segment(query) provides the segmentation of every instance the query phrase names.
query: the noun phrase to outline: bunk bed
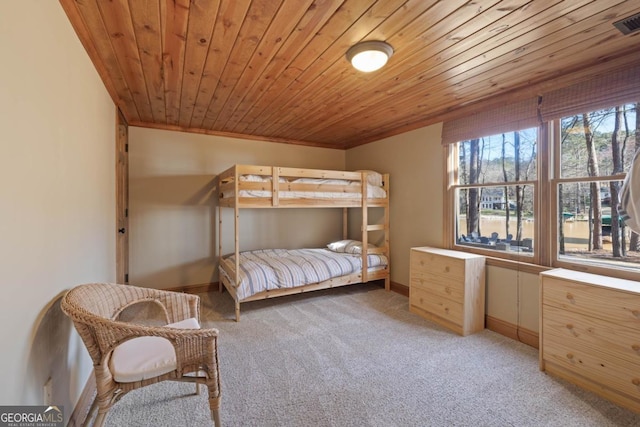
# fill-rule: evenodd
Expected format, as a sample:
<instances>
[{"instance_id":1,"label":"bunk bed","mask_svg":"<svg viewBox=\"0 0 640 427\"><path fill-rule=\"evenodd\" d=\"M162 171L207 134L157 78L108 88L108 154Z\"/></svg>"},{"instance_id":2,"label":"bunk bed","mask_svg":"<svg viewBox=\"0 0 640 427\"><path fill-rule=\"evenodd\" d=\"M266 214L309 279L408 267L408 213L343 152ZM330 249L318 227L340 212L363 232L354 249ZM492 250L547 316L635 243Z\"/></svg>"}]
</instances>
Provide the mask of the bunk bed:
<instances>
[{"instance_id":1,"label":"bunk bed","mask_svg":"<svg viewBox=\"0 0 640 427\"><path fill-rule=\"evenodd\" d=\"M341 171L246 165L235 165L218 175L217 186L219 194L218 208L219 226L219 284L221 292L225 287L234 300L236 321L240 316L240 303L279 296L384 279L385 289L390 290L389 258L389 175L370 171ZM244 209L262 209L267 208L343 208L342 240L328 243L326 248L299 249L295 250L275 249L241 252L239 247L240 235L239 223L240 211ZM221 211L226 208L234 209L234 252L223 255L223 216ZM358 208L362 217L361 240L348 239L348 208ZM369 208L381 208L384 212L377 224L369 224ZM377 232L383 236L378 245L372 245L369 240L369 232Z\"/></svg>"}]
</instances>

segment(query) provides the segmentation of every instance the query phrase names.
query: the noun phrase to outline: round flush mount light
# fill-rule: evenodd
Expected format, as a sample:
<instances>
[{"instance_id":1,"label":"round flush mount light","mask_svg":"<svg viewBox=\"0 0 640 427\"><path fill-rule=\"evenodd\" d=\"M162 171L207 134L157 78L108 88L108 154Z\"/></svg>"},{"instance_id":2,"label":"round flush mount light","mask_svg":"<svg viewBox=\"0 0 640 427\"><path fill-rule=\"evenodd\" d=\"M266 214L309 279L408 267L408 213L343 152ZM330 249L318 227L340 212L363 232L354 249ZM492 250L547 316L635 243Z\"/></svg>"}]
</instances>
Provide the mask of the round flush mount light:
<instances>
[{"instance_id":1,"label":"round flush mount light","mask_svg":"<svg viewBox=\"0 0 640 427\"><path fill-rule=\"evenodd\" d=\"M393 54L394 51L391 45L382 41L367 41L356 44L347 50L346 57L357 70L364 72L370 72L378 70L385 65L388 60Z\"/></svg>"}]
</instances>

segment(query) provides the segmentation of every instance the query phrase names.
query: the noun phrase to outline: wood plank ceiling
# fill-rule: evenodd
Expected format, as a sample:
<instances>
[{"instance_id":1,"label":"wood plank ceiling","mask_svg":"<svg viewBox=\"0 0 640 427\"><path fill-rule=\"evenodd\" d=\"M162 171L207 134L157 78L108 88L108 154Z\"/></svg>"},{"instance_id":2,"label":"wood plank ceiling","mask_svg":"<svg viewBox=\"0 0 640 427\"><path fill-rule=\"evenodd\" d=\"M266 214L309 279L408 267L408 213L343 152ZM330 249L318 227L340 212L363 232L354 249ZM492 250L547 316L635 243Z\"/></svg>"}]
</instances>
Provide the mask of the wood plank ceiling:
<instances>
[{"instance_id":1,"label":"wood plank ceiling","mask_svg":"<svg viewBox=\"0 0 640 427\"><path fill-rule=\"evenodd\" d=\"M461 108L485 100L524 96L638 62L640 33L623 36L612 24L640 11L639 0L475 0L59 0L115 102L131 125L243 137L335 148L348 148L456 116ZM371 73L361 73L352 68L344 56L348 48L361 40L385 40L396 50L384 69Z\"/></svg>"}]
</instances>

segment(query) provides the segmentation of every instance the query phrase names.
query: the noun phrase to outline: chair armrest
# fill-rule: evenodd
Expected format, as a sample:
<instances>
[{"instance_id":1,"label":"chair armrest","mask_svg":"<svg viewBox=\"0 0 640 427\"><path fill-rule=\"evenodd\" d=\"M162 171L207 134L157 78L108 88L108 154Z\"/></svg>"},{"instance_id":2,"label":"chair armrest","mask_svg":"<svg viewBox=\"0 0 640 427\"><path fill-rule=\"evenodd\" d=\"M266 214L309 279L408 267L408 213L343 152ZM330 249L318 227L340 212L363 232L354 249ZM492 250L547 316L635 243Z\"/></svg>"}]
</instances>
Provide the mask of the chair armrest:
<instances>
[{"instance_id":1,"label":"chair armrest","mask_svg":"<svg viewBox=\"0 0 640 427\"><path fill-rule=\"evenodd\" d=\"M133 338L153 336L165 338L171 342L175 348L177 342L189 340L200 340L217 338L219 331L213 328L205 329L184 329L162 326L148 326L106 319L94 319L94 331L97 342L103 355L110 354L115 347Z\"/></svg>"}]
</instances>

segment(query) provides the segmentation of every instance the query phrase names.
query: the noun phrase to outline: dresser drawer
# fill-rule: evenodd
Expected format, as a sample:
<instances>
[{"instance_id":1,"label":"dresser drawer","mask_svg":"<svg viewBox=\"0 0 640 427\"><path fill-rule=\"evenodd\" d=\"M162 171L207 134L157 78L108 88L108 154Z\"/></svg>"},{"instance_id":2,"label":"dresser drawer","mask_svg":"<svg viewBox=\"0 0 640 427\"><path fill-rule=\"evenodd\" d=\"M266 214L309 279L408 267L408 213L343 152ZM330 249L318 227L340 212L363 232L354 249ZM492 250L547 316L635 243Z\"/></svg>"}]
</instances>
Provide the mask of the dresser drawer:
<instances>
[{"instance_id":1,"label":"dresser drawer","mask_svg":"<svg viewBox=\"0 0 640 427\"><path fill-rule=\"evenodd\" d=\"M640 328L640 295L623 291L609 289L604 287L594 286L558 279L551 277L546 277L542 283L542 294L541 303L584 315L591 316L596 312L598 318L606 320L632 328Z\"/></svg>"},{"instance_id":2,"label":"dresser drawer","mask_svg":"<svg viewBox=\"0 0 640 427\"><path fill-rule=\"evenodd\" d=\"M410 304L425 311L444 319L456 325L463 326L463 308L462 303L451 300L418 288L410 288Z\"/></svg>"},{"instance_id":3,"label":"dresser drawer","mask_svg":"<svg viewBox=\"0 0 640 427\"><path fill-rule=\"evenodd\" d=\"M465 276L465 260L417 250L412 250L410 256L410 267L412 276L415 274L428 274L429 279L445 283L459 283L464 284Z\"/></svg>"},{"instance_id":4,"label":"dresser drawer","mask_svg":"<svg viewBox=\"0 0 640 427\"><path fill-rule=\"evenodd\" d=\"M457 301L463 301L464 295L464 287L462 283L441 280L437 277L433 277L427 273L411 275L411 282L410 287L425 290L440 296Z\"/></svg>"},{"instance_id":5,"label":"dresser drawer","mask_svg":"<svg viewBox=\"0 0 640 427\"><path fill-rule=\"evenodd\" d=\"M569 347L564 339L553 336L545 336L544 343L544 359L580 376L595 382L605 388L609 388L625 394L637 401L640 399L640 364L632 363L625 361L604 353L594 353L591 348L584 348L580 346Z\"/></svg>"},{"instance_id":6,"label":"dresser drawer","mask_svg":"<svg viewBox=\"0 0 640 427\"><path fill-rule=\"evenodd\" d=\"M542 326L544 339L542 350L544 351L547 338L562 342L569 348L583 348L596 354L603 353L625 361L633 363L640 367L640 333L636 330L614 324L605 320L576 313L570 313L559 308L551 306L543 306ZM640 369L637 374L640 375Z\"/></svg>"}]
</instances>

